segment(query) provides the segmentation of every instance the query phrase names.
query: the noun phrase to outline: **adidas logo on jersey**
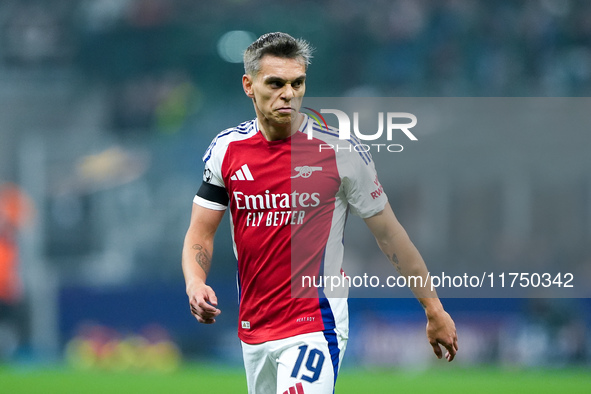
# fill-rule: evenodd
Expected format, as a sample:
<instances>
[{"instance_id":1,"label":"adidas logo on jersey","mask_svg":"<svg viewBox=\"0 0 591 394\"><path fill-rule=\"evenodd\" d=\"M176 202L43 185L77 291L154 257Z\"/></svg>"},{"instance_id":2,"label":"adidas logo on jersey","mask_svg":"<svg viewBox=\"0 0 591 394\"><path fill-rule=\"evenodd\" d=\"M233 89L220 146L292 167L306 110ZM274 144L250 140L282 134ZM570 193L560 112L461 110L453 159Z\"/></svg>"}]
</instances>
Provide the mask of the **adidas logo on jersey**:
<instances>
[{"instance_id":1,"label":"adidas logo on jersey","mask_svg":"<svg viewBox=\"0 0 591 394\"><path fill-rule=\"evenodd\" d=\"M247 164L244 164L243 166L232 175L230 179L235 181L237 180L241 180L254 181L254 179L249 169Z\"/></svg>"}]
</instances>

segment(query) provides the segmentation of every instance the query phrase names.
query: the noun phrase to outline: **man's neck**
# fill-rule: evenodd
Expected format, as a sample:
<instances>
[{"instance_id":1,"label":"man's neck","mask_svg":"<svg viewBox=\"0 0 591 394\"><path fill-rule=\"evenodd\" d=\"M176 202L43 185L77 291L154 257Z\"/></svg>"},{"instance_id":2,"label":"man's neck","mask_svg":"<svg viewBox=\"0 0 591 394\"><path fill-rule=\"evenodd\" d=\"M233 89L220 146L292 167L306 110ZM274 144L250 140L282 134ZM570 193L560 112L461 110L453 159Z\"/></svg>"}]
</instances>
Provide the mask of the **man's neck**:
<instances>
[{"instance_id":1,"label":"man's neck","mask_svg":"<svg viewBox=\"0 0 591 394\"><path fill-rule=\"evenodd\" d=\"M272 141L285 139L289 137L294 134L298 130L304 119L304 117L301 113L297 113L297 115L293 119L291 123L282 124L272 123L261 117L257 117L260 131L268 141Z\"/></svg>"}]
</instances>

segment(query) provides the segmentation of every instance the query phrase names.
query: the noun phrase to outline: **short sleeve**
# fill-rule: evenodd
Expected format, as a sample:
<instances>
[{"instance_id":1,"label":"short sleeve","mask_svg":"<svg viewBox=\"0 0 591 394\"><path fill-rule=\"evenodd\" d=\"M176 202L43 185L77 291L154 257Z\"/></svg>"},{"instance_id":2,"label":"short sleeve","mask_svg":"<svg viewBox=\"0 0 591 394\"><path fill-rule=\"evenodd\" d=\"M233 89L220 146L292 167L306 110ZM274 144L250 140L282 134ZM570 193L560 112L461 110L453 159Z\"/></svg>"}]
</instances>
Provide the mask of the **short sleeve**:
<instances>
[{"instance_id":1,"label":"short sleeve","mask_svg":"<svg viewBox=\"0 0 591 394\"><path fill-rule=\"evenodd\" d=\"M204 167L203 176L203 182L193 201L197 204L204 207L217 210L222 210L226 209L229 203L229 198L224 178L222 175L222 165L229 146L232 142L243 140L257 134L256 119L250 121L244 122L236 127L227 129L219 133L213 140L203 156Z\"/></svg>"},{"instance_id":2,"label":"short sleeve","mask_svg":"<svg viewBox=\"0 0 591 394\"><path fill-rule=\"evenodd\" d=\"M388 200L383 187L379 181L373 160L371 160L371 156L362 156L354 152L350 152L341 161L344 168L343 186L346 198L352 213L364 219L375 215L383 210Z\"/></svg>"},{"instance_id":3,"label":"short sleeve","mask_svg":"<svg viewBox=\"0 0 591 394\"><path fill-rule=\"evenodd\" d=\"M225 186L221 174L221 160L218 156L218 151L213 149L213 145L209 148L203 158L204 163L203 180L202 184L193 200L194 203L203 207L215 210L224 210L227 208L229 200Z\"/></svg>"}]
</instances>

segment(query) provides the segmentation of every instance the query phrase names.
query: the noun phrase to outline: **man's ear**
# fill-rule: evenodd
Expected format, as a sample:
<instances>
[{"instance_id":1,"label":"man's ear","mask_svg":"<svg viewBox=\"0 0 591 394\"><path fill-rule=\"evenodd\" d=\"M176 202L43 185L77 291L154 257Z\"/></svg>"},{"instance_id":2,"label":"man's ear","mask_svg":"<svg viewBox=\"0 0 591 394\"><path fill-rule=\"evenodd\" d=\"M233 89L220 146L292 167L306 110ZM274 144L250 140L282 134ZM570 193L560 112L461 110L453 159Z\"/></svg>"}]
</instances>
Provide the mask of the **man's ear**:
<instances>
[{"instance_id":1,"label":"man's ear","mask_svg":"<svg viewBox=\"0 0 591 394\"><path fill-rule=\"evenodd\" d=\"M247 96L251 98L254 98L254 94L252 84L253 86L253 77L248 74L244 74L242 78L242 82L244 91Z\"/></svg>"}]
</instances>

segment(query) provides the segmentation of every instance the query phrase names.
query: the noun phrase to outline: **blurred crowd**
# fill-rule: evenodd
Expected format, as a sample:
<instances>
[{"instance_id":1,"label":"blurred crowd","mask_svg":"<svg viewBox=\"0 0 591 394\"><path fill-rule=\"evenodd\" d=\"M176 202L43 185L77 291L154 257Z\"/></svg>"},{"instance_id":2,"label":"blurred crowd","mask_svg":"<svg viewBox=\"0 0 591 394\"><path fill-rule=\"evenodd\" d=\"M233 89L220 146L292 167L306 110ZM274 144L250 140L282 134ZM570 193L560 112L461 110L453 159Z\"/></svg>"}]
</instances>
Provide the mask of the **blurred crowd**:
<instances>
[{"instance_id":1,"label":"blurred crowd","mask_svg":"<svg viewBox=\"0 0 591 394\"><path fill-rule=\"evenodd\" d=\"M80 0L18 1L4 0L0 6L2 35L1 58L5 65L26 67L74 64L87 75L119 82L154 74L163 77L172 71L185 73L206 90L219 90L218 83L226 79L219 67L221 61L215 53L216 41L223 32L234 29L251 31L258 35L271 30L283 29L310 40L319 49L315 62L330 67L316 66L324 72L325 82L316 88L319 95L340 95L352 89L364 87L386 95L443 96L561 96L586 95L591 77L591 5L583 0L502 0L493 2L462 0L373 0L360 3L352 0L293 1L288 5L266 0L226 0L213 3L184 0ZM288 9L290 18L277 18Z\"/></svg>"},{"instance_id":2,"label":"blurred crowd","mask_svg":"<svg viewBox=\"0 0 591 394\"><path fill-rule=\"evenodd\" d=\"M111 97L111 127L124 131L152 129L177 130L191 111L225 97L235 97L242 94L228 75L239 74L241 65L227 64L216 52L216 43L227 30L248 30L256 36L271 30L283 30L310 40L318 49L314 62L315 76L310 92L317 97L350 95L387 96L587 96L591 86L591 5L583 0L502 0L493 2L464 0L373 0L360 3L352 0L293 1L288 5L266 0L226 0L213 3L184 0L80 0L18 1L5 0L0 5L0 63L7 68L47 68L72 67L90 81L108 84ZM276 17L288 13L290 18Z\"/></svg>"}]
</instances>

